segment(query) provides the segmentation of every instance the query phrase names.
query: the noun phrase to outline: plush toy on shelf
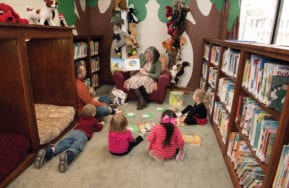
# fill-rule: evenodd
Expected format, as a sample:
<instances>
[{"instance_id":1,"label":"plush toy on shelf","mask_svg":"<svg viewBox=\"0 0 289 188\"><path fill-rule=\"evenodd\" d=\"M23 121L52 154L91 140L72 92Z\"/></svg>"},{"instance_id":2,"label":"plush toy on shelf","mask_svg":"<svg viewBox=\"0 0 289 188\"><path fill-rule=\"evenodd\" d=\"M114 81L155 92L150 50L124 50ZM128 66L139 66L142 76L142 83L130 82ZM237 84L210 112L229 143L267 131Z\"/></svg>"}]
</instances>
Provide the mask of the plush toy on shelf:
<instances>
[{"instance_id":1,"label":"plush toy on shelf","mask_svg":"<svg viewBox=\"0 0 289 188\"><path fill-rule=\"evenodd\" d=\"M28 18L31 23L42 25L57 25L54 23L55 11L58 8L59 4L58 0L44 0L45 3L42 8L38 9L34 9L28 8L26 9Z\"/></svg>"},{"instance_id":2,"label":"plush toy on shelf","mask_svg":"<svg viewBox=\"0 0 289 188\"><path fill-rule=\"evenodd\" d=\"M4 3L0 3L0 22L9 23L19 23L28 24L28 20L23 18L20 18L19 14L15 12L15 10L9 5Z\"/></svg>"}]
</instances>

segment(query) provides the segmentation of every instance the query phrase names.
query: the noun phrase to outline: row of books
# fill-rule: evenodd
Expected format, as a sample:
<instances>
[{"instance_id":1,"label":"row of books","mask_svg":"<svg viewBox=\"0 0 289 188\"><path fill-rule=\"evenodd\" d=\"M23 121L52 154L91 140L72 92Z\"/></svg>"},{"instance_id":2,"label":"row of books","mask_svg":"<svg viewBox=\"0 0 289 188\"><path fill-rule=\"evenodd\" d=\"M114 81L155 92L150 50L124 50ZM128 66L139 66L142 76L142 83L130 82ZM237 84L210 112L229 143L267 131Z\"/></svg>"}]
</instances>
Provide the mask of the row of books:
<instances>
[{"instance_id":1,"label":"row of books","mask_svg":"<svg viewBox=\"0 0 289 188\"><path fill-rule=\"evenodd\" d=\"M276 62L276 60L272 60L261 56L255 55L251 55L250 59L247 59L245 63L244 74L243 76L242 87L246 88L249 92L253 94L259 101L269 107L273 108L278 111L281 111L285 98L288 86L289 80L289 65L285 65L280 62Z\"/></svg>"},{"instance_id":2,"label":"row of books","mask_svg":"<svg viewBox=\"0 0 289 188\"><path fill-rule=\"evenodd\" d=\"M210 67L209 70L209 75L208 82L212 88L215 88L216 84L218 69L215 67Z\"/></svg>"},{"instance_id":3,"label":"row of books","mask_svg":"<svg viewBox=\"0 0 289 188\"><path fill-rule=\"evenodd\" d=\"M209 44L204 44L204 56L203 56L206 61L210 60L209 59L210 44L209 46Z\"/></svg>"},{"instance_id":4,"label":"row of books","mask_svg":"<svg viewBox=\"0 0 289 188\"><path fill-rule=\"evenodd\" d=\"M91 40L90 43L90 55L93 56L98 54L99 44L99 43L100 42L96 41Z\"/></svg>"},{"instance_id":5,"label":"row of books","mask_svg":"<svg viewBox=\"0 0 289 188\"><path fill-rule=\"evenodd\" d=\"M229 78L223 77L219 79L218 90L218 95L220 99L225 105L228 112L231 112L231 108L233 100L234 95L235 83L231 80Z\"/></svg>"},{"instance_id":6,"label":"row of books","mask_svg":"<svg viewBox=\"0 0 289 188\"><path fill-rule=\"evenodd\" d=\"M222 67L222 71L231 76L235 78L236 78L238 69L239 62L240 56L240 52L229 48L223 52Z\"/></svg>"},{"instance_id":7,"label":"row of books","mask_svg":"<svg viewBox=\"0 0 289 188\"><path fill-rule=\"evenodd\" d=\"M279 123L269 114L265 111L263 111L260 107L254 100L249 97L242 97L241 102L242 100L242 107L241 112L238 112L240 107L239 103L237 111L240 115L239 120L240 118L240 125L241 131L244 135L248 136L248 138L252 147L253 151L256 151L256 155L259 159L267 164L269 163L269 161L277 131Z\"/></svg>"},{"instance_id":8,"label":"row of books","mask_svg":"<svg viewBox=\"0 0 289 188\"><path fill-rule=\"evenodd\" d=\"M227 154L230 159L234 165L235 170L239 180L239 184L244 187L262 187L263 180L265 175L262 169L259 165L255 158L253 157L251 152L248 146L244 140L243 135L238 132L231 132L229 136L229 141L228 145Z\"/></svg>"},{"instance_id":9,"label":"row of books","mask_svg":"<svg viewBox=\"0 0 289 188\"><path fill-rule=\"evenodd\" d=\"M212 46L211 51L211 63L217 66L219 64L220 56L220 51L221 47L219 46Z\"/></svg>"},{"instance_id":10,"label":"row of books","mask_svg":"<svg viewBox=\"0 0 289 188\"><path fill-rule=\"evenodd\" d=\"M227 132L229 121L229 115L221 102L215 102L214 107L213 117L213 121L218 127L220 134L221 134L223 143L225 143L226 142Z\"/></svg>"},{"instance_id":11,"label":"row of books","mask_svg":"<svg viewBox=\"0 0 289 188\"><path fill-rule=\"evenodd\" d=\"M99 58L97 57L93 58L90 59L91 72L94 72L99 70Z\"/></svg>"},{"instance_id":12,"label":"row of books","mask_svg":"<svg viewBox=\"0 0 289 188\"><path fill-rule=\"evenodd\" d=\"M205 85L206 81L205 83L205 79L206 78L202 77L200 79L200 88L204 90L205 90Z\"/></svg>"},{"instance_id":13,"label":"row of books","mask_svg":"<svg viewBox=\"0 0 289 188\"><path fill-rule=\"evenodd\" d=\"M289 172L288 174L289 168L289 145L283 145L282 151L279 162L278 166L274 180L273 185L274 188L280 188L289 187Z\"/></svg>"},{"instance_id":14,"label":"row of books","mask_svg":"<svg viewBox=\"0 0 289 188\"><path fill-rule=\"evenodd\" d=\"M74 45L74 59L76 59L83 58L87 56L87 43L85 42L75 42Z\"/></svg>"},{"instance_id":15,"label":"row of books","mask_svg":"<svg viewBox=\"0 0 289 188\"><path fill-rule=\"evenodd\" d=\"M206 61L204 61L202 65L202 77L206 78L207 74L208 66L208 62Z\"/></svg>"},{"instance_id":16,"label":"row of books","mask_svg":"<svg viewBox=\"0 0 289 188\"><path fill-rule=\"evenodd\" d=\"M92 77L91 81L92 83L92 87L98 87L99 85L99 79L97 74L93 74Z\"/></svg>"}]
</instances>

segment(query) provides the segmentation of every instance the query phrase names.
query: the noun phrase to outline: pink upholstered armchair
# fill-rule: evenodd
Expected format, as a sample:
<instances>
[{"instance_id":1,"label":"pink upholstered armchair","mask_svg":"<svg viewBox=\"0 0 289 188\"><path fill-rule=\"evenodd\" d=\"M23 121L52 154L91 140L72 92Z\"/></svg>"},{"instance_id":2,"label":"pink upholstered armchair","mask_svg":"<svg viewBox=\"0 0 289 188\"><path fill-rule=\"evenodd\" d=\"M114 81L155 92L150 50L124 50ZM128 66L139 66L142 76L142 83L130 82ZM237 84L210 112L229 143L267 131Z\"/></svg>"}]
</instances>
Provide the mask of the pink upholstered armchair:
<instances>
[{"instance_id":1,"label":"pink upholstered armchair","mask_svg":"<svg viewBox=\"0 0 289 188\"><path fill-rule=\"evenodd\" d=\"M153 92L149 95L150 100L154 101L160 104L162 104L164 100L166 95L166 91L169 85L171 80L171 76L169 72L167 71L166 66L166 59L162 57L160 57L160 60L162 64L162 67L163 71L158 79L158 81L154 83L153 88L154 88ZM125 72L116 71L113 75L113 79L116 85L116 88L119 89L123 90L124 92L128 93L128 99L136 99L136 96L134 91L132 90L127 90L125 86L125 81L129 78L130 74L129 72Z\"/></svg>"}]
</instances>

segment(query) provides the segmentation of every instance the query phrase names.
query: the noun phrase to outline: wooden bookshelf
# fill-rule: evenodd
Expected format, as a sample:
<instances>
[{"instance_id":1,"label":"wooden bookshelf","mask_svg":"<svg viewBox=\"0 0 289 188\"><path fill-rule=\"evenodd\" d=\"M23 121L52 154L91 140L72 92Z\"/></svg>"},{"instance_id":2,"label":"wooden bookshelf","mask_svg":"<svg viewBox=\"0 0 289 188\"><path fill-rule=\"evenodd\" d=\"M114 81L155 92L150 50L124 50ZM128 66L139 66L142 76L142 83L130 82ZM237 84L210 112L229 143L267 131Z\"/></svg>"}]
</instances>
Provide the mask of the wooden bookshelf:
<instances>
[{"instance_id":1,"label":"wooden bookshelf","mask_svg":"<svg viewBox=\"0 0 289 188\"><path fill-rule=\"evenodd\" d=\"M288 144L289 140L289 107L289 94L288 89L285 97L285 101L281 112L268 107L261 102L250 92L246 89L242 87L243 77L246 60L250 58L253 54L261 57L268 58L278 61L282 64L289 65L289 48L284 47L280 48L272 45L262 45L253 43L214 39L204 39L204 43L208 48L205 53L210 55L206 59L208 66L207 71L209 71L209 67L214 66L218 68L216 86L214 92L214 101L219 101L219 97L217 96L218 90L219 79L223 77L231 79L235 84L233 97L229 119L227 134L227 138L222 138L217 125L210 119L221 150L233 183L235 187L240 187L238 177L229 156L227 154L230 132L236 131L240 133L243 138L243 141L247 144L253 158L255 158L260 167L263 171L265 175L263 182L263 187L272 187L283 145ZM236 122L239 95L249 97L259 105L261 109L265 111L278 121L278 127L268 164L261 161L258 157L250 144L249 137L243 134L240 125L240 121ZM223 52L229 48L238 51L240 56L238 64L237 77L233 77L222 69L223 57ZM218 66L217 66L211 62L212 48L216 46L220 47L220 54ZM204 89L209 89L208 75L209 73L207 72ZM209 117L213 117L214 110L213 110ZM226 140L224 145L222 139Z\"/></svg>"},{"instance_id":2,"label":"wooden bookshelf","mask_svg":"<svg viewBox=\"0 0 289 188\"><path fill-rule=\"evenodd\" d=\"M0 187L5 187L12 181L33 162L35 154L40 148L40 144L34 103L42 103L76 107L76 100L75 78L73 60L73 39L72 28L65 27L47 26L6 23L0 23L0 45L1 49L0 56L1 61L0 66L2 70L0 84L1 97L0 114L0 133L11 134L23 134L27 136L31 143L31 149L25 156L24 160L19 162L18 166L0 183Z\"/></svg>"},{"instance_id":3,"label":"wooden bookshelf","mask_svg":"<svg viewBox=\"0 0 289 188\"><path fill-rule=\"evenodd\" d=\"M103 69L102 54L101 50L102 48L102 44L103 36L99 35L85 36L80 36L74 36L74 59L75 63L80 62L84 64L85 64L87 72L86 79L87 86L92 87L96 89L102 85L101 72L102 67Z\"/></svg>"}]
</instances>

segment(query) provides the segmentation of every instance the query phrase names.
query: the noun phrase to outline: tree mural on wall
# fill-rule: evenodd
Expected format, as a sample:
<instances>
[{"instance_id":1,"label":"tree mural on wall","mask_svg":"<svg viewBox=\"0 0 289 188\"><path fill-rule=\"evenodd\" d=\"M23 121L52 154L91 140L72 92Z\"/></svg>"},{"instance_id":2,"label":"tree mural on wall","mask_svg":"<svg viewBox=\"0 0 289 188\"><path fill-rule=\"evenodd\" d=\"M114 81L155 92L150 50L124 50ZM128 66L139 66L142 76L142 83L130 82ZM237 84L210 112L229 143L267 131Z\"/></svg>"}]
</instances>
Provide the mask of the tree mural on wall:
<instances>
[{"instance_id":1,"label":"tree mural on wall","mask_svg":"<svg viewBox=\"0 0 289 188\"><path fill-rule=\"evenodd\" d=\"M77 9L75 14L75 0L59 0L60 4L58 10L60 12L63 14L66 20L67 24L71 26L71 25L75 24L76 20L76 15L78 15L78 11ZM231 0L230 3L228 22L228 28L227 26L228 31L231 31L240 11L240 0ZM146 16L147 12L145 5L149 0L128 0L128 4L134 4L137 11L136 14L140 22L144 20ZM160 4L159 13L159 17L160 21L164 22L168 21L165 15L165 11L166 11L165 7L168 6L173 6L174 0L155 0ZM221 11L223 8L225 1L226 0L211 0L211 2L215 4L217 9L217 10ZM88 7L93 8L91 7L96 7L99 0L82 0L84 4L86 1L88 6ZM191 0L185 0L186 3L189 4Z\"/></svg>"}]
</instances>

